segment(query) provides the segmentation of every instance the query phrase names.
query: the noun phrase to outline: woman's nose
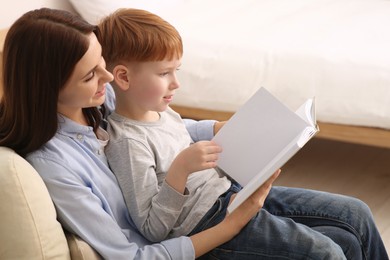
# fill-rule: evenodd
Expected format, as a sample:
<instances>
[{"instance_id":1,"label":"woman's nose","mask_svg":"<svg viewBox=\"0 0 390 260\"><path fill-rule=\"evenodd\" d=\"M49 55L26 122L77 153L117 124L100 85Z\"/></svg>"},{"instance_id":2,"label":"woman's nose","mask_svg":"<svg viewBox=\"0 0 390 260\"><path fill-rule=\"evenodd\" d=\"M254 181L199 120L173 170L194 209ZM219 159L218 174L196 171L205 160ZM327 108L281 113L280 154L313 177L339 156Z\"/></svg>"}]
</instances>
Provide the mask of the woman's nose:
<instances>
[{"instance_id":1,"label":"woman's nose","mask_svg":"<svg viewBox=\"0 0 390 260\"><path fill-rule=\"evenodd\" d=\"M104 74L103 79L107 81L108 82L109 82L113 81L114 77L113 74L108 71L109 70L104 69Z\"/></svg>"}]
</instances>

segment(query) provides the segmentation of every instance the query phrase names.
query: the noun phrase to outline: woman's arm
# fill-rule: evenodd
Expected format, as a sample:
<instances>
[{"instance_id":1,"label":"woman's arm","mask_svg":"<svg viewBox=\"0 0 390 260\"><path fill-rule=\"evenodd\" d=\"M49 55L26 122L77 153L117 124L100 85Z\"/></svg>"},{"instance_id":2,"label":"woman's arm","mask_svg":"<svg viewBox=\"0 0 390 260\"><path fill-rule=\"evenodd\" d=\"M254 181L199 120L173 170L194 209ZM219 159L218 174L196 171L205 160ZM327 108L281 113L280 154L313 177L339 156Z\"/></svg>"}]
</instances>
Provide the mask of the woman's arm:
<instances>
[{"instance_id":1,"label":"woman's arm","mask_svg":"<svg viewBox=\"0 0 390 260\"><path fill-rule=\"evenodd\" d=\"M240 232L240 231L250 220L262 207L275 179L279 176L280 170L273 174L265 183L231 214L226 217L222 222L215 226L190 237L194 246L195 252L195 257L198 257L204 254L218 246L228 241Z\"/></svg>"},{"instance_id":2,"label":"woman's arm","mask_svg":"<svg viewBox=\"0 0 390 260\"><path fill-rule=\"evenodd\" d=\"M82 238L106 259L144 259L148 258L163 259L192 259L199 256L228 241L238 233L261 207L273 181L275 176L267 182L245 202L223 221L216 226L190 237L181 237L164 241L160 243L152 244L139 235L129 222L131 221L124 205L120 201L122 197L116 183L103 179L103 188L112 195L117 191L115 197L110 198L118 203L111 204L91 191L97 187L87 187L79 174L74 174L67 169L66 164L54 162L45 157L35 157L30 160L43 178L57 209L59 219L64 227ZM83 167L94 166L89 160L77 160Z\"/></svg>"},{"instance_id":3,"label":"woman's arm","mask_svg":"<svg viewBox=\"0 0 390 260\"><path fill-rule=\"evenodd\" d=\"M132 223L124 204L121 192L115 181L112 181L114 176L101 180L102 185L99 187L93 184L89 185L85 178L67 168L65 163L57 163L52 161L47 158L34 158L32 162L34 166L43 178L48 189L51 197L56 206L57 213L59 220L65 229L79 236L90 245L105 259L192 259L194 255L192 244L188 237L182 237L161 242L161 243L152 244L140 235ZM79 160L85 167L92 166L90 170L93 170L93 162L86 160Z\"/></svg>"}]
</instances>

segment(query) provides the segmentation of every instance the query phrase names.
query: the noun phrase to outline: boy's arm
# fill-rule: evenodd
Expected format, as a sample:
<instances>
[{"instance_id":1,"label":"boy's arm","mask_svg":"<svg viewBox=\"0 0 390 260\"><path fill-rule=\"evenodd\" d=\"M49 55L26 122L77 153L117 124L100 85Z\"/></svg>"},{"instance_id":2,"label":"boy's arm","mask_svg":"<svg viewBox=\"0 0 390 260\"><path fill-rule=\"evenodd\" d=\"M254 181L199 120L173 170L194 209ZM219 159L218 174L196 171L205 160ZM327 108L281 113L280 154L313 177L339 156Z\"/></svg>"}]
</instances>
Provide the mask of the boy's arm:
<instances>
[{"instance_id":1,"label":"boy's arm","mask_svg":"<svg viewBox=\"0 0 390 260\"><path fill-rule=\"evenodd\" d=\"M198 121L190 119L183 119L183 120L188 131L193 141L196 142L204 140L211 140L214 136L214 126L217 121L213 120L204 120Z\"/></svg>"},{"instance_id":2,"label":"boy's arm","mask_svg":"<svg viewBox=\"0 0 390 260\"><path fill-rule=\"evenodd\" d=\"M115 174L123 194L132 219L140 232L149 240L153 242L165 239L177 221L183 206L188 197L188 190L182 194L174 189L164 181L159 188L158 178L156 171L156 163L152 151L147 142L127 138L123 138L122 140L109 143L106 149L106 154L111 168Z\"/></svg>"},{"instance_id":3,"label":"boy's arm","mask_svg":"<svg viewBox=\"0 0 390 260\"><path fill-rule=\"evenodd\" d=\"M190 119L183 119L183 120L188 131L193 141L196 142L204 140L211 140L214 136L223 126L226 122L224 121L218 122L220 121L210 120L204 120L198 121Z\"/></svg>"}]
</instances>

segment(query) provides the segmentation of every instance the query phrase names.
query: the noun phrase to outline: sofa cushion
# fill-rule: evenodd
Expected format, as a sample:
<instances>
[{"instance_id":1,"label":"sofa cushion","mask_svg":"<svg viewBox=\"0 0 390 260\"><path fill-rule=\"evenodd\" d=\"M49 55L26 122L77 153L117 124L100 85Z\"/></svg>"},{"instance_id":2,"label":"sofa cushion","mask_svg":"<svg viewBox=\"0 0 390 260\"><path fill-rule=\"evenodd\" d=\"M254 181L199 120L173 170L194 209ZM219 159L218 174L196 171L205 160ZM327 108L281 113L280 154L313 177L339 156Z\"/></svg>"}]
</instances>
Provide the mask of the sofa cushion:
<instances>
[{"instance_id":1,"label":"sofa cushion","mask_svg":"<svg viewBox=\"0 0 390 260\"><path fill-rule=\"evenodd\" d=\"M75 235L65 231L65 233L68 243L72 260L101 260L103 259L92 247L79 237Z\"/></svg>"},{"instance_id":2,"label":"sofa cushion","mask_svg":"<svg viewBox=\"0 0 390 260\"><path fill-rule=\"evenodd\" d=\"M0 214L1 218L0 225L0 259L16 259L20 260L25 259L70 259L70 254L65 235L60 224L56 219L56 212L47 190L42 180L38 174L29 163L9 148L4 147L0 147Z\"/></svg>"}]
</instances>

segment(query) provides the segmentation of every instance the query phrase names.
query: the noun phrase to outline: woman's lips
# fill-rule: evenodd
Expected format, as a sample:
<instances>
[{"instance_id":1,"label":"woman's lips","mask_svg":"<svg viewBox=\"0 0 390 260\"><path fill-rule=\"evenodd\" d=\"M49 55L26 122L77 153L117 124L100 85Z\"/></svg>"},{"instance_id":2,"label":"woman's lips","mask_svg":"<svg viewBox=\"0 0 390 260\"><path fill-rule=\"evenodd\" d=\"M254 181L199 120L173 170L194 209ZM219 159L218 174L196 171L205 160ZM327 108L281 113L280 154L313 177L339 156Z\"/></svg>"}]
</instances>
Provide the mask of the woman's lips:
<instances>
[{"instance_id":1,"label":"woman's lips","mask_svg":"<svg viewBox=\"0 0 390 260\"><path fill-rule=\"evenodd\" d=\"M105 85L101 90L97 91L95 95L100 97L101 96L105 95L106 89Z\"/></svg>"}]
</instances>

